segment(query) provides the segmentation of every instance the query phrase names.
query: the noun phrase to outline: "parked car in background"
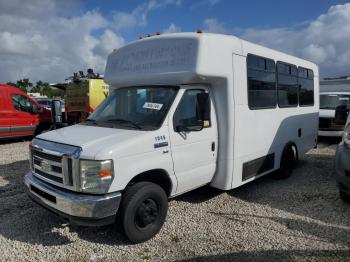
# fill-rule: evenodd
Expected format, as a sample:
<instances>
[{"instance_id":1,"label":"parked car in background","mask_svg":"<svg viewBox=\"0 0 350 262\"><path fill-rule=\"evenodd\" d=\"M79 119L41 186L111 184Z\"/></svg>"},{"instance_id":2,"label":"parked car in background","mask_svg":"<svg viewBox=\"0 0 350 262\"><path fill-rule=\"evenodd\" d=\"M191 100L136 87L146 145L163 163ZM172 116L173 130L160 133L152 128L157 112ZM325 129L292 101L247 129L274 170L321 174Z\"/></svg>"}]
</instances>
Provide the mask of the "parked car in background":
<instances>
[{"instance_id":1,"label":"parked car in background","mask_svg":"<svg viewBox=\"0 0 350 262\"><path fill-rule=\"evenodd\" d=\"M337 107L342 106L348 110L350 109L350 78L343 77L341 78L327 79L320 82L320 93L319 132L319 136L323 136L342 137L344 129L344 125L335 122L335 112Z\"/></svg>"},{"instance_id":2,"label":"parked car in background","mask_svg":"<svg viewBox=\"0 0 350 262\"><path fill-rule=\"evenodd\" d=\"M350 202L350 116L348 113L348 117L346 122L342 141L339 145L337 149L336 156L336 179L339 190L340 196L344 201ZM345 117L345 114L342 115Z\"/></svg>"},{"instance_id":3,"label":"parked car in background","mask_svg":"<svg viewBox=\"0 0 350 262\"><path fill-rule=\"evenodd\" d=\"M48 98L35 98L36 101L41 105L47 109L50 109L51 110L52 103L52 99Z\"/></svg>"},{"instance_id":4,"label":"parked car in background","mask_svg":"<svg viewBox=\"0 0 350 262\"><path fill-rule=\"evenodd\" d=\"M45 108L21 90L9 85L0 84L0 138L15 137L30 136L41 132L41 131L49 128L51 124L51 112Z\"/></svg>"},{"instance_id":5,"label":"parked car in background","mask_svg":"<svg viewBox=\"0 0 350 262\"><path fill-rule=\"evenodd\" d=\"M49 98L34 98L39 104L46 108L46 109L51 110L52 106L52 103L53 99ZM64 99L60 99L61 106L62 112L63 114L65 111L65 104Z\"/></svg>"}]
</instances>

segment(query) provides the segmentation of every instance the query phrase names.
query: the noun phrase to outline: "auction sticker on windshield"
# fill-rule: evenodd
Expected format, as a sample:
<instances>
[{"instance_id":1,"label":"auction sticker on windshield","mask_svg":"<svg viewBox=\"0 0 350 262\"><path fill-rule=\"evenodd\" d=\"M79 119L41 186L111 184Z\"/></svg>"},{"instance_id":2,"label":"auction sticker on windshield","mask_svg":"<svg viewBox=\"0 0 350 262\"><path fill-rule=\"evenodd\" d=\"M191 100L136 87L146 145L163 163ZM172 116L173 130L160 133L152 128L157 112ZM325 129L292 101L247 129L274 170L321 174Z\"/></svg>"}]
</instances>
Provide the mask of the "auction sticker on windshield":
<instances>
[{"instance_id":1,"label":"auction sticker on windshield","mask_svg":"<svg viewBox=\"0 0 350 262\"><path fill-rule=\"evenodd\" d=\"M163 104L156 103L146 102L145 103L143 106L143 108L156 110L160 110L162 108Z\"/></svg>"}]
</instances>

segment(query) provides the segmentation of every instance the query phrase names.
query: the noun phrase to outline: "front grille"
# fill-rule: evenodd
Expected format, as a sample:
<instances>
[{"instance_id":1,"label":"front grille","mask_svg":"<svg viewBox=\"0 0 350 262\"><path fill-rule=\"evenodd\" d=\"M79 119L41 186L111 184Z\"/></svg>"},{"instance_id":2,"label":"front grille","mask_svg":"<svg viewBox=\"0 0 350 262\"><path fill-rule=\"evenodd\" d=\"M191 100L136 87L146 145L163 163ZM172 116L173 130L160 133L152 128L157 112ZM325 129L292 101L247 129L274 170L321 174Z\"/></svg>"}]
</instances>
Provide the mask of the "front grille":
<instances>
[{"instance_id":1,"label":"front grille","mask_svg":"<svg viewBox=\"0 0 350 262\"><path fill-rule=\"evenodd\" d=\"M50 167L53 169L51 170L58 173L62 173L62 167L54 166Z\"/></svg>"},{"instance_id":2,"label":"front grille","mask_svg":"<svg viewBox=\"0 0 350 262\"><path fill-rule=\"evenodd\" d=\"M55 182L63 184L63 178L59 177L53 176L44 172L40 170L36 169L35 172L37 174L45 178L55 181Z\"/></svg>"},{"instance_id":3,"label":"front grille","mask_svg":"<svg viewBox=\"0 0 350 262\"><path fill-rule=\"evenodd\" d=\"M36 157L37 156L44 159L49 160L56 162L59 162L59 164L62 160L62 156L58 156L50 154L45 153L40 151L34 150L32 150L32 153L34 153Z\"/></svg>"},{"instance_id":4,"label":"front grille","mask_svg":"<svg viewBox=\"0 0 350 262\"><path fill-rule=\"evenodd\" d=\"M81 148L74 146L66 145L54 142L37 139L33 139L30 153L31 159L31 167L34 176L46 182L57 186L76 191L80 190L79 167L79 159Z\"/></svg>"},{"instance_id":5,"label":"front grille","mask_svg":"<svg viewBox=\"0 0 350 262\"><path fill-rule=\"evenodd\" d=\"M33 148L31 152L33 168L34 175L41 179L45 181L53 184L59 186L68 188L73 186L73 179L71 159L63 156L59 156L42 152L34 149ZM65 171L64 165L67 165L66 172Z\"/></svg>"}]
</instances>

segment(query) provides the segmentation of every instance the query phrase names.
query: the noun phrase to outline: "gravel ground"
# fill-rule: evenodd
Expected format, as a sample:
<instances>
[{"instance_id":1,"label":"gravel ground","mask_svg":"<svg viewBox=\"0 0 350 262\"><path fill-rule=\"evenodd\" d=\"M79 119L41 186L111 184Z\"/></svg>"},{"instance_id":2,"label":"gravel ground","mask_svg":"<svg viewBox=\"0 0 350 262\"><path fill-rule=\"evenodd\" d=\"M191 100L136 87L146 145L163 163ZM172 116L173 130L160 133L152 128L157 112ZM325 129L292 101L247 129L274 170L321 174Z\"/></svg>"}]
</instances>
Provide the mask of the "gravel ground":
<instances>
[{"instance_id":1,"label":"gravel ground","mask_svg":"<svg viewBox=\"0 0 350 262\"><path fill-rule=\"evenodd\" d=\"M287 260L350 261L350 205L339 200L334 178L334 157L336 145L323 142L318 149L312 150L302 158L292 177L285 180L276 180L266 177L237 189L225 192L206 187L194 191L171 201L166 222L161 231L155 238L143 244L131 245L114 227L90 228L71 226L64 221L31 202L26 195L22 177L28 169L28 142L3 142L0 146L0 261L160 261L164 260L207 261Z\"/></svg>"}]
</instances>

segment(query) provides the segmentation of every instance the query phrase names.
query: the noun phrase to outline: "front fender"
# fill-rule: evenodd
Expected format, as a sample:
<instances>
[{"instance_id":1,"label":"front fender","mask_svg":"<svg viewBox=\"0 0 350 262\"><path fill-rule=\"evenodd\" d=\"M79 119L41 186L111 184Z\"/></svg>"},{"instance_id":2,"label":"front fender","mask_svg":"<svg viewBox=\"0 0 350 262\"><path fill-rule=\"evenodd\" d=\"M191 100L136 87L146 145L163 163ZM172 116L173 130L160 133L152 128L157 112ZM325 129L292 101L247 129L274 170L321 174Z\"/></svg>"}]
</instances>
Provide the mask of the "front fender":
<instances>
[{"instance_id":1,"label":"front fender","mask_svg":"<svg viewBox=\"0 0 350 262\"><path fill-rule=\"evenodd\" d=\"M156 169L162 169L168 174L172 184L172 188L170 196L174 195L177 189L177 179L173 169L173 164L171 154L169 149L164 148L160 148L153 150L155 151L120 158L115 161L115 174L114 179L110 188L109 192L121 191L125 189L129 182L138 175L145 172Z\"/></svg>"}]
</instances>

